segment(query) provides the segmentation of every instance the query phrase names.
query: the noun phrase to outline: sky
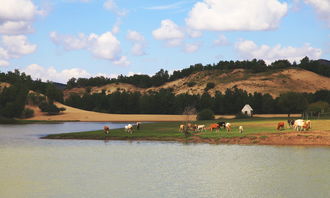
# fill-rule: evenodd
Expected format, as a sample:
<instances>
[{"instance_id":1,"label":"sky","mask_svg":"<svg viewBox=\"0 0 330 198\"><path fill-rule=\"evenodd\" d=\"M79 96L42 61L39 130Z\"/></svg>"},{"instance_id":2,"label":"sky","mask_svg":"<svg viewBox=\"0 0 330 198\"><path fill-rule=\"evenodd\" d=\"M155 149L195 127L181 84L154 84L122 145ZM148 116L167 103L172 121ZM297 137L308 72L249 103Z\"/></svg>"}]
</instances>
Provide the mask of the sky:
<instances>
[{"instance_id":1,"label":"sky","mask_svg":"<svg viewBox=\"0 0 330 198\"><path fill-rule=\"evenodd\" d=\"M76 0L0 0L0 71L5 72L17 69L37 79L47 80L65 83L71 78L100 76L113 77L120 75L148 74L153 75L162 68L170 72L188 67L197 63L210 64L216 63L222 60L241 60L262 59L269 63L281 59L298 62L307 55L310 59L330 59L330 0L178 0Z\"/></svg>"}]
</instances>

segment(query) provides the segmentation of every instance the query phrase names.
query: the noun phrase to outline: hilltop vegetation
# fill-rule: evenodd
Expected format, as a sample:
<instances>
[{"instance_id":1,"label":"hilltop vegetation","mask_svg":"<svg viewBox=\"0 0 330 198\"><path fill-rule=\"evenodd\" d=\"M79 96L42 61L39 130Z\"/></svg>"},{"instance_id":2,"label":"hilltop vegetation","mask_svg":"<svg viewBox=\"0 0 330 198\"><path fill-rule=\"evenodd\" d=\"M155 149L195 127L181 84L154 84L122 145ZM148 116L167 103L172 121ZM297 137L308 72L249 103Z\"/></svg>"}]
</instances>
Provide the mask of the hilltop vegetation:
<instances>
[{"instance_id":1,"label":"hilltop vegetation","mask_svg":"<svg viewBox=\"0 0 330 198\"><path fill-rule=\"evenodd\" d=\"M25 117L30 117L33 113L25 107L36 106L49 114L56 114L61 110L53 105L54 101L85 110L109 113L138 114L181 114L186 107L193 107L198 111L205 109L210 109L216 114L237 114L245 104L250 104L253 108L255 113L261 114L276 113L300 113L308 111L315 113L327 112L330 101L330 80L328 71L330 67L327 60L315 61L304 58L300 64L291 63L285 60L276 61L268 66L262 60L242 61L222 61L217 64L204 66L200 64L175 72L170 76L167 71L161 70L153 76L143 75L136 75L129 77L120 76L115 79L108 79L103 77L70 79L64 91L51 82L41 82L41 80L32 80L30 76L15 70L14 72L0 73L0 117L14 118ZM324 76L302 69L306 68L310 70L316 70Z\"/></svg>"},{"instance_id":2,"label":"hilltop vegetation","mask_svg":"<svg viewBox=\"0 0 330 198\"><path fill-rule=\"evenodd\" d=\"M203 71L210 71L217 70L226 71L236 69L244 69L248 70L253 73L267 72L271 72L280 69L299 68L314 72L323 76L330 77L330 62L325 60L310 60L307 56L301 60L300 64L296 64L295 61L292 65L288 60L279 60L272 63L268 65L262 60L258 60L254 59L250 61L221 61L216 64L209 64L205 65L199 64L192 65L188 68L180 70L174 71L172 75L169 75L168 71L162 69L154 75L152 76L137 74L130 76L126 76L120 75L116 78L97 77L87 78L77 78L79 79L71 78L67 83L67 88L69 89L77 87L84 87L101 86L113 83L125 83L133 85L140 88L144 88L157 87L162 85L168 82L170 82L190 76L192 74Z\"/></svg>"},{"instance_id":3,"label":"hilltop vegetation","mask_svg":"<svg viewBox=\"0 0 330 198\"><path fill-rule=\"evenodd\" d=\"M34 113L32 109L28 108L27 109L27 105L42 105L45 111L49 112L53 112L59 110L54 107L53 102L56 101L63 102L63 92L50 82L45 83L40 80L32 80L31 76L21 73L17 70L13 71L15 72L0 73L0 81L2 85L0 91L0 120L3 118L23 118L32 117Z\"/></svg>"}]
</instances>

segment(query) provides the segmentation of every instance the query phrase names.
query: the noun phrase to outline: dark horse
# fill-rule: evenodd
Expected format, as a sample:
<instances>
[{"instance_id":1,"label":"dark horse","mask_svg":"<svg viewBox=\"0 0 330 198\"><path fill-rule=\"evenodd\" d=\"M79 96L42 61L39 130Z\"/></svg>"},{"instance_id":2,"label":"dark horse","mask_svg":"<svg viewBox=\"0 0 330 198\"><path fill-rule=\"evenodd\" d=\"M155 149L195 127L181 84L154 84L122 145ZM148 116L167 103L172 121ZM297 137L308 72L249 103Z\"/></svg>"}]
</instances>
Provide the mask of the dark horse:
<instances>
[{"instance_id":1,"label":"dark horse","mask_svg":"<svg viewBox=\"0 0 330 198\"><path fill-rule=\"evenodd\" d=\"M288 121L287 121L290 128L292 128L294 124L295 120L293 119L288 119Z\"/></svg>"},{"instance_id":2,"label":"dark horse","mask_svg":"<svg viewBox=\"0 0 330 198\"><path fill-rule=\"evenodd\" d=\"M218 123L220 130L221 128L225 129L226 128L225 125L227 123L223 122L218 122L217 125Z\"/></svg>"}]
</instances>

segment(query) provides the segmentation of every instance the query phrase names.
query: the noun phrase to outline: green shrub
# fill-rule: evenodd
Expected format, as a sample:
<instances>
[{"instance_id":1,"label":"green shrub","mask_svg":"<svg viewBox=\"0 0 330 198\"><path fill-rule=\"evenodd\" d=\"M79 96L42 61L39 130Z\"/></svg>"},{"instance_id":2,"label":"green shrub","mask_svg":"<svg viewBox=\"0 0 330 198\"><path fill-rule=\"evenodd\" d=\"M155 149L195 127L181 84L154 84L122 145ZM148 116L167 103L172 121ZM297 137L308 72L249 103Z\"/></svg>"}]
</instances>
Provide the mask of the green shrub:
<instances>
[{"instance_id":1,"label":"green shrub","mask_svg":"<svg viewBox=\"0 0 330 198\"><path fill-rule=\"evenodd\" d=\"M30 118L34 116L34 110L33 110L29 108L26 108L22 111L21 118Z\"/></svg>"},{"instance_id":2,"label":"green shrub","mask_svg":"<svg viewBox=\"0 0 330 198\"><path fill-rule=\"evenodd\" d=\"M192 81L190 83L189 81L187 85L189 86L187 87L192 87L196 85L196 82Z\"/></svg>"},{"instance_id":3,"label":"green shrub","mask_svg":"<svg viewBox=\"0 0 330 198\"><path fill-rule=\"evenodd\" d=\"M207 84L204 90L207 91L214 88L215 87L215 83L211 82L207 83Z\"/></svg>"},{"instance_id":4,"label":"green shrub","mask_svg":"<svg viewBox=\"0 0 330 198\"><path fill-rule=\"evenodd\" d=\"M65 111L66 109L62 107L63 108L59 108L53 103L42 102L39 106L39 108L40 108L42 112L46 112L50 115L56 115L60 113L60 111Z\"/></svg>"},{"instance_id":5,"label":"green shrub","mask_svg":"<svg viewBox=\"0 0 330 198\"><path fill-rule=\"evenodd\" d=\"M197 115L197 120L213 120L215 118L214 115L213 111L210 109L204 109L200 111Z\"/></svg>"}]
</instances>

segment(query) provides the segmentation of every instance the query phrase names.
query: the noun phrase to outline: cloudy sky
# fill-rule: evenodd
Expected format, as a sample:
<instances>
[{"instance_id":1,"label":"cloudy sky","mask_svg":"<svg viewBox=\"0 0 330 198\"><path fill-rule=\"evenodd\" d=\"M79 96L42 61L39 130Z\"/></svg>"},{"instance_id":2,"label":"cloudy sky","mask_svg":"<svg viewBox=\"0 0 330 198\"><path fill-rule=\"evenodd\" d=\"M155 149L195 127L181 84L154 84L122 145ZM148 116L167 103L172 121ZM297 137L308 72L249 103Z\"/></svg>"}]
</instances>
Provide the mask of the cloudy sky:
<instances>
[{"instance_id":1,"label":"cloudy sky","mask_svg":"<svg viewBox=\"0 0 330 198\"><path fill-rule=\"evenodd\" d=\"M72 77L88 77L101 75L110 77L114 77L119 74L128 75L141 73L148 74L153 74L162 68L171 71L184 68L196 63L209 64L216 63L221 60L230 60L263 59L268 63L280 59L285 59L298 62L305 56L315 59L323 58L330 59L330 0L174 0L31 0L0 0L0 71L4 72L16 69L23 71L35 78L60 82L65 82Z\"/></svg>"}]
</instances>

